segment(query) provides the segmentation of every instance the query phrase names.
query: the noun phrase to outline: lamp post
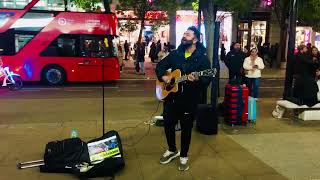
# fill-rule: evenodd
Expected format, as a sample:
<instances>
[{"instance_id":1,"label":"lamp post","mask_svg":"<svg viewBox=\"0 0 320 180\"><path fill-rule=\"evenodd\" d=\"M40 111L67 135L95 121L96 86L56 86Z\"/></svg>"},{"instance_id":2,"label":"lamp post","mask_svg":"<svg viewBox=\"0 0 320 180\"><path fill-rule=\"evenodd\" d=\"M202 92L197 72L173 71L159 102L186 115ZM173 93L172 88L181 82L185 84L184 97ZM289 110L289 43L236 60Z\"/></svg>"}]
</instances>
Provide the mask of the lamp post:
<instances>
[{"instance_id":1,"label":"lamp post","mask_svg":"<svg viewBox=\"0 0 320 180\"><path fill-rule=\"evenodd\" d=\"M283 99L287 99L292 96L293 76L293 61L295 57L294 56L295 44L296 32L297 12L297 0L292 0L290 1L290 5L289 24L289 39L288 43L287 60L286 72L285 79L285 84L284 88Z\"/></svg>"}]
</instances>

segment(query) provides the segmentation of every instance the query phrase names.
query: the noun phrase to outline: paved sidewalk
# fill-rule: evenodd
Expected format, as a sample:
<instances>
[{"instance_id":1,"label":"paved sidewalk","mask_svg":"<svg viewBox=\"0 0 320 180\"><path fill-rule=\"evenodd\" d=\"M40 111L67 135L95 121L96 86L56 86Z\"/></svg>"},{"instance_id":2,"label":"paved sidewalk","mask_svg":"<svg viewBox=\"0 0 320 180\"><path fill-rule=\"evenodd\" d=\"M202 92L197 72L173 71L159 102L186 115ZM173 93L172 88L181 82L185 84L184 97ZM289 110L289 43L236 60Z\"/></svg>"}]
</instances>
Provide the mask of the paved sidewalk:
<instances>
[{"instance_id":1,"label":"paved sidewalk","mask_svg":"<svg viewBox=\"0 0 320 180\"><path fill-rule=\"evenodd\" d=\"M107 130L119 130L125 127L135 127L119 131L123 142L126 165L124 170L116 174L116 179L131 180L183 179L202 180L283 180L287 179L302 180L319 179L320 157L320 122L308 122L292 121L288 119L273 119L271 115L276 99L258 99L258 119L256 125L230 127L221 122L218 135L208 136L200 134L194 129L190 150L190 171L180 172L177 169L178 160L164 166L159 163L160 156L166 148L164 133L162 127L151 126L148 133L148 126L141 123L148 120L158 104L154 98L109 98L108 102L107 121L106 126ZM94 114L87 113L99 107L100 99L81 98L64 102L64 106L54 106L60 102L54 99L38 100L47 105L56 108L47 110L41 114L39 108L25 105L34 101L28 99L21 101L4 100L0 101L1 111L1 120L9 120L0 124L0 160L0 180L23 180L27 179L34 180L69 180L78 178L68 174L48 174L40 173L38 169L17 170L15 165L19 162L41 159L43 155L45 144L50 141L68 138L72 128L77 128L80 138L88 140L101 135L102 127L99 111ZM70 112L63 109L82 103L90 103L90 111L74 113L70 107ZM53 113L57 113L65 111L65 112L61 118L51 121L46 121L45 114L51 118L57 117ZM15 118L23 118L25 123L15 123ZM145 135L146 135L138 144L137 141ZM128 110L124 113L123 108ZM18 112L12 110L16 108Z\"/></svg>"},{"instance_id":2,"label":"paved sidewalk","mask_svg":"<svg viewBox=\"0 0 320 180\"><path fill-rule=\"evenodd\" d=\"M145 75L140 75L135 72L134 65L134 61L131 59L127 61L124 61L124 67L123 71L120 76L120 79L155 79L156 77L154 70L156 66L156 63L152 63L149 58L146 57L145 64ZM285 70L281 69L275 69L265 68L262 72L262 78L284 78L285 76ZM228 78L228 70L224 63L223 62L219 64L221 68L220 75L221 78Z\"/></svg>"}]
</instances>

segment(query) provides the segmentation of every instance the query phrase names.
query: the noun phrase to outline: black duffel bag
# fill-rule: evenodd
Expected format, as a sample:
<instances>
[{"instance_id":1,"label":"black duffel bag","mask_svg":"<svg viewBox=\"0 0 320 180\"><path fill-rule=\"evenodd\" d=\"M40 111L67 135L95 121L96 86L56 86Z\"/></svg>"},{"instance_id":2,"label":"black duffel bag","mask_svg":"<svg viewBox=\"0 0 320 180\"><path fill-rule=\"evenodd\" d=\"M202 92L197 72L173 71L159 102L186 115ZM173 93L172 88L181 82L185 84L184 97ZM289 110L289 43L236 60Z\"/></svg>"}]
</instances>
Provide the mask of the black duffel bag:
<instances>
[{"instance_id":1,"label":"black duffel bag","mask_svg":"<svg viewBox=\"0 0 320 180\"><path fill-rule=\"evenodd\" d=\"M57 141L50 142L46 145L44 159L44 165L40 166L40 171L50 173L71 173L76 175L83 179L84 178L101 177L110 176L114 176L114 174L125 166L125 163L123 154L123 150L119 134L115 131L109 131L101 137L92 140L87 143L78 138L74 138Z\"/></svg>"},{"instance_id":2,"label":"black duffel bag","mask_svg":"<svg viewBox=\"0 0 320 180\"><path fill-rule=\"evenodd\" d=\"M48 143L45 148L44 161L44 165L40 166L40 172L59 173L71 173L73 172L75 167L80 164L84 162L89 163L90 161L88 153L87 143L83 141L79 138L69 138L71 139L67 139L59 141L53 141Z\"/></svg>"}]
</instances>

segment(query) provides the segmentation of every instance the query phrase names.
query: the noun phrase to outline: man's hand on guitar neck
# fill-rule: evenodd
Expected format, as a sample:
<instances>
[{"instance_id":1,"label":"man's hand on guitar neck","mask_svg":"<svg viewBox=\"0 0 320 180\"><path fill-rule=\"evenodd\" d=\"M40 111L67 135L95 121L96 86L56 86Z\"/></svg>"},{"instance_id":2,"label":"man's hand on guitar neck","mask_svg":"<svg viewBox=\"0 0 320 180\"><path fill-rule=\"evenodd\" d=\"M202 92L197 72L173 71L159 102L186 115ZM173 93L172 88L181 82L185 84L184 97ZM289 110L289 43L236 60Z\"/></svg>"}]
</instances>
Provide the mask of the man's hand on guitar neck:
<instances>
[{"instance_id":1,"label":"man's hand on guitar neck","mask_svg":"<svg viewBox=\"0 0 320 180\"><path fill-rule=\"evenodd\" d=\"M192 73L188 75L188 80L192 82L194 81L198 81L199 79L199 77L198 76L194 76Z\"/></svg>"},{"instance_id":2,"label":"man's hand on guitar neck","mask_svg":"<svg viewBox=\"0 0 320 180\"><path fill-rule=\"evenodd\" d=\"M169 76L162 76L162 80L166 83L170 83L171 79L171 77Z\"/></svg>"}]
</instances>

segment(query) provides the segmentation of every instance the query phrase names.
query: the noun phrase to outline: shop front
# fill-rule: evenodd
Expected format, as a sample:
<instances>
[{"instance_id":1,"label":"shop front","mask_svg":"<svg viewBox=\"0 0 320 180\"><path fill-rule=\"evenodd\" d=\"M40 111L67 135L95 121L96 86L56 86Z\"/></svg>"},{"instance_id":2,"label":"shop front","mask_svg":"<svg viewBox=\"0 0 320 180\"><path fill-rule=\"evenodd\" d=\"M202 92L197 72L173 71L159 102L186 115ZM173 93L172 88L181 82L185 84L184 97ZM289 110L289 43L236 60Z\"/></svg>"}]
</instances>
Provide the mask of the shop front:
<instances>
[{"instance_id":1,"label":"shop front","mask_svg":"<svg viewBox=\"0 0 320 180\"><path fill-rule=\"evenodd\" d=\"M148 43L153 39L157 41L160 40L162 44L169 42L169 32L170 28L169 24L158 27L155 31L154 26L154 21L165 21L163 17L167 18L166 12L160 11L149 11L146 16L145 26L143 30L143 41ZM133 11L121 11L117 12L117 16L119 20L119 25L120 25L118 30L120 38L120 42L123 43L126 39L132 46L138 39L140 28L140 21L138 21ZM198 26L198 12L190 10L180 10L176 12L176 45L180 44L183 34L189 26ZM232 15L230 12L218 11L217 14L217 18L221 21L220 30L220 44L223 44L228 52L229 48L232 42ZM202 20L201 25L201 41L206 47L205 36L205 30L204 23ZM128 31L129 26L134 26L135 31ZM126 28L120 28L124 26L122 25L126 25Z\"/></svg>"},{"instance_id":2,"label":"shop front","mask_svg":"<svg viewBox=\"0 0 320 180\"><path fill-rule=\"evenodd\" d=\"M181 11L177 11L176 18L176 44L179 45L183 35L187 28L191 26L198 26L198 13L197 11L185 10L179 10ZM232 14L229 12L222 11L218 11L217 14L217 19L219 19L221 23L220 26L220 44L224 44L225 47L228 52L231 44L232 34ZM201 28L201 41L206 47L205 34L205 28L204 23L202 17Z\"/></svg>"},{"instance_id":3,"label":"shop front","mask_svg":"<svg viewBox=\"0 0 320 180\"><path fill-rule=\"evenodd\" d=\"M320 51L320 33L316 32L315 37L315 45Z\"/></svg>"},{"instance_id":4,"label":"shop front","mask_svg":"<svg viewBox=\"0 0 320 180\"><path fill-rule=\"evenodd\" d=\"M249 49L256 47L263 46L264 43L269 43L270 29L270 13L268 12L252 12L249 17L245 18L240 18L240 22L238 26L237 35L237 41L241 43L242 49L246 46L251 48Z\"/></svg>"},{"instance_id":5,"label":"shop front","mask_svg":"<svg viewBox=\"0 0 320 180\"><path fill-rule=\"evenodd\" d=\"M155 22L159 21L166 21L167 17L167 14L163 11L149 11L146 15L146 19L144 28L142 34L142 41L146 42L148 45L153 39L157 41L159 40L163 43L168 42L169 40L169 25L163 25L157 28L154 28L154 24L161 24ZM140 25L141 21L135 16L133 11L119 11L116 13L118 18L119 24L118 30L120 38L120 41L123 42L126 40L132 45L137 42L139 35L140 29Z\"/></svg>"},{"instance_id":6,"label":"shop front","mask_svg":"<svg viewBox=\"0 0 320 180\"><path fill-rule=\"evenodd\" d=\"M312 27L304 26L298 26L296 29L296 40L295 44L297 48L300 45L307 45L309 43L314 44L314 42L312 40L312 36L313 32Z\"/></svg>"}]
</instances>

